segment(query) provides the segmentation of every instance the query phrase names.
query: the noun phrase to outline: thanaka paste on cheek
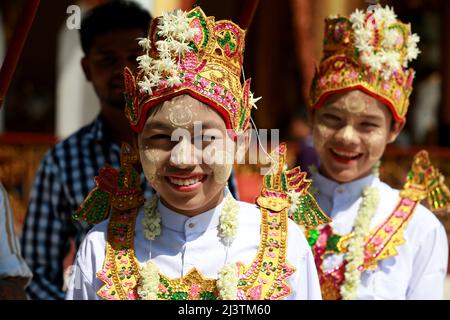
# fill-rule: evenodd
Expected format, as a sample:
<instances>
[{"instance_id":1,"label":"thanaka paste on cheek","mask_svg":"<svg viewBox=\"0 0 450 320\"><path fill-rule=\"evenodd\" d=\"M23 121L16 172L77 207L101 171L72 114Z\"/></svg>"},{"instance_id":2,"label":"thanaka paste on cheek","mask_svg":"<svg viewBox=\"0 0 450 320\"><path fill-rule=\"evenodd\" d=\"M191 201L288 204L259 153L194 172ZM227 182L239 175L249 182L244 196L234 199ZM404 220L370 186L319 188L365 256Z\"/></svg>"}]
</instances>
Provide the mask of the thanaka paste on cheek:
<instances>
[{"instance_id":1,"label":"thanaka paste on cheek","mask_svg":"<svg viewBox=\"0 0 450 320\"><path fill-rule=\"evenodd\" d=\"M226 164L222 165L216 164L212 166L212 167L214 179L217 184L222 185L226 184L230 176L232 169L232 164Z\"/></svg>"},{"instance_id":2,"label":"thanaka paste on cheek","mask_svg":"<svg viewBox=\"0 0 450 320\"><path fill-rule=\"evenodd\" d=\"M232 154L226 151L222 150L222 148L218 148L218 146L213 145L206 148L203 152L203 162L210 167L212 172L214 181L220 185L225 185L228 180L231 173L233 162L233 158Z\"/></svg>"},{"instance_id":3,"label":"thanaka paste on cheek","mask_svg":"<svg viewBox=\"0 0 450 320\"><path fill-rule=\"evenodd\" d=\"M141 161L145 176L147 180L150 184L154 185L156 181L157 164L159 160L159 156L158 158L157 153L155 150L146 149L142 150L141 148L140 153Z\"/></svg>"},{"instance_id":4,"label":"thanaka paste on cheek","mask_svg":"<svg viewBox=\"0 0 450 320\"><path fill-rule=\"evenodd\" d=\"M385 136L382 131L381 129L379 130L372 131L369 137L367 137L366 143L367 149L369 152L369 159L372 161L376 161L380 159L381 157L385 148L386 142Z\"/></svg>"},{"instance_id":5,"label":"thanaka paste on cheek","mask_svg":"<svg viewBox=\"0 0 450 320\"><path fill-rule=\"evenodd\" d=\"M327 140L329 140L331 136L331 134L328 128L323 124L319 123L314 129L314 143L315 147L318 151L322 150Z\"/></svg>"},{"instance_id":6,"label":"thanaka paste on cheek","mask_svg":"<svg viewBox=\"0 0 450 320\"><path fill-rule=\"evenodd\" d=\"M216 183L221 184L225 184L228 180L232 170L233 160L233 158L231 154L225 151L219 151L216 155L217 162L210 167L212 167L214 179Z\"/></svg>"}]
</instances>

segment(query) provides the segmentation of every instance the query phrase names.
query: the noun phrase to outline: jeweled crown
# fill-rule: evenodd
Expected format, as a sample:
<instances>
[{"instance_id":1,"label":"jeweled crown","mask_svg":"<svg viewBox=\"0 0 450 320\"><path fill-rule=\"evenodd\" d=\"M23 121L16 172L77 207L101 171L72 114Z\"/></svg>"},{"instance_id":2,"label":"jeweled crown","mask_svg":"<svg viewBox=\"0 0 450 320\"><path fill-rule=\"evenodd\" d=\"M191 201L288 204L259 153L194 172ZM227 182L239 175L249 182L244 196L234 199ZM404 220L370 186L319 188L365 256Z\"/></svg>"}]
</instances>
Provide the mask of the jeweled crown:
<instances>
[{"instance_id":1,"label":"jeweled crown","mask_svg":"<svg viewBox=\"0 0 450 320\"><path fill-rule=\"evenodd\" d=\"M139 65L139 71L136 78L127 67L124 72L126 91L126 115L133 129L137 132L142 132L148 110L162 102L181 94L188 94L214 108L223 118L228 128L238 133L248 128L251 108L256 101L250 91L250 79L241 84L240 80L243 58L245 31L232 22L227 20L215 21L215 17L207 17L201 8L197 7L189 12L179 10L172 13L167 13L153 20L150 26L148 38L141 39L139 43L145 51L144 55L138 57Z\"/></svg>"},{"instance_id":2,"label":"jeweled crown","mask_svg":"<svg viewBox=\"0 0 450 320\"><path fill-rule=\"evenodd\" d=\"M396 121L403 121L408 109L414 74L414 70L408 67L408 63L417 57L420 52L417 47L420 38L411 32L411 25L400 22L392 9L388 7L384 8L378 5L364 11L356 10L349 18L343 17L330 17L325 20L325 31L323 45L323 57L314 77L311 88L310 107L319 108L330 95L357 89L361 90L381 101L389 107Z\"/></svg>"}]
</instances>

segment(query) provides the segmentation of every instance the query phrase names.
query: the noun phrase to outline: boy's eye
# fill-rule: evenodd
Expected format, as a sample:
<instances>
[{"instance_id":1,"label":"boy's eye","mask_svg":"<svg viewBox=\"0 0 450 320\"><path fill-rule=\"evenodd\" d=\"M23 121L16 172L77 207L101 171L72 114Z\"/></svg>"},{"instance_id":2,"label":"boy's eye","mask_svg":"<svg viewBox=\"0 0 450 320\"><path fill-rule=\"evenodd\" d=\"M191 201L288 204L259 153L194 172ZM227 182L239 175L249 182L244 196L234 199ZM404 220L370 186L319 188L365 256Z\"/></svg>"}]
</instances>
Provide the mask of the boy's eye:
<instances>
[{"instance_id":1,"label":"boy's eye","mask_svg":"<svg viewBox=\"0 0 450 320\"><path fill-rule=\"evenodd\" d=\"M115 63L115 59L112 57L106 57L102 58L98 60L98 64L102 66L110 66L114 64Z\"/></svg>"},{"instance_id":2,"label":"boy's eye","mask_svg":"<svg viewBox=\"0 0 450 320\"><path fill-rule=\"evenodd\" d=\"M324 114L323 117L324 120L336 122L342 120L339 117L333 114Z\"/></svg>"},{"instance_id":3,"label":"boy's eye","mask_svg":"<svg viewBox=\"0 0 450 320\"><path fill-rule=\"evenodd\" d=\"M177 143L171 140L171 136L167 134L152 134L154 135L149 135L146 137L142 139L142 146L145 148L169 148L175 144Z\"/></svg>"},{"instance_id":4,"label":"boy's eye","mask_svg":"<svg viewBox=\"0 0 450 320\"><path fill-rule=\"evenodd\" d=\"M213 142L217 139L218 139L215 135L207 134L203 134L194 137L194 143L201 143L203 146L208 145Z\"/></svg>"},{"instance_id":5,"label":"boy's eye","mask_svg":"<svg viewBox=\"0 0 450 320\"><path fill-rule=\"evenodd\" d=\"M213 141L217 139L217 137L215 135L205 134L201 136L201 139L204 141Z\"/></svg>"},{"instance_id":6,"label":"boy's eye","mask_svg":"<svg viewBox=\"0 0 450 320\"><path fill-rule=\"evenodd\" d=\"M170 135L162 134L157 134L152 136L148 139L155 140L171 140L171 136Z\"/></svg>"},{"instance_id":7,"label":"boy's eye","mask_svg":"<svg viewBox=\"0 0 450 320\"><path fill-rule=\"evenodd\" d=\"M206 129L200 134L199 135L194 137L195 140L200 140L203 142L212 142L221 139L223 133L218 130L214 129Z\"/></svg>"},{"instance_id":8,"label":"boy's eye","mask_svg":"<svg viewBox=\"0 0 450 320\"><path fill-rule=\"evenodd\" d=\"M161 143L162 142L171 141L171 137L170 135L162 134L157 134L153 135L149 135L141 140L145 143L143 144Z\"/></svg>"},{"instance_id":9,"label":"boy's eye","mask_svg":"<svg viewBox=\"0 0 450 320\"><path fill-rule=\"evenodd\" d=\"M370 122L365 122L361 123L362 126L368 128L378 128L379 126L378 124Z\"/></svg>"}]
</instances>

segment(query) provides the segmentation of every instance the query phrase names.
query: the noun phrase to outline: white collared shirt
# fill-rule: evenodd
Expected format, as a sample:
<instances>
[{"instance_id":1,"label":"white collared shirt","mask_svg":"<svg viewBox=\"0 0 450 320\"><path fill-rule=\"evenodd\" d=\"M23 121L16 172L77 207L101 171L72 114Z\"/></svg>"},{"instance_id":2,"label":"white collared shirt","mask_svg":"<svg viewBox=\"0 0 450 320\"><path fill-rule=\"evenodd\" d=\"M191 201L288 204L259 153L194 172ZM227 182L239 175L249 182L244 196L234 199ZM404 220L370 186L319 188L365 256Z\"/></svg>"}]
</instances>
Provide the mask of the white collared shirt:
<instances>
[{"instance_id":1,"label":"white collared shirt","mask_svg":"<svg viewBox=\"0 0 450 320\"><path fill-rule=\"evenodd\" d=\"M218 236L219 219L223 202L213 209L193 217L188 217L177 213L169 209L159 202L158 207L161 216L162 226L162 234L153 241L147 240L144 236L142 229L143 210L139 212L136 222L135 249L137 259L141 265L151 259L159 268L161 273L170 278L178 278L184 276L195 266L206 278L217 278L219 272L226 263L235 262L241 262L248 266L255 258L260 242L261 212L255 205L243 202L238 202L240 208L238 233L228 251ZM107 220L92 229L82 243L77 254L75 270L65 299L100 299L96 292L103 286L103 282L96 277L96 272L102 270L105 254L107 227ZM288 241L287 260L297 271L286 280L293 292L285 299L321 299L320 287L312 253L302 231L296 224L289 220L288 229Z\"/></svg>"},{"instance_id":2,"label":"white collared shirt","mask_svg":"<svg viewBox=\"0 0 450 320\"><path fill-rule=\"evenodd\" d=\"M448 244L445 230L435 215L423 206L419 204L407 225L403 233L406 243L397 247L398 255L378 262L378 268L374 271L365 271L362 275L357 299L442 299L444 282L447 269L448 255ZM377 210L371 222L370 229L372 229L384 221L392 213L399 201L399 192L372 175L344 184L340 184L317 173L312 176L314 187L320 191L315 197L322 210L332 218L331 226L335 234L345 235L351 233L361 200L362 190L368 186L377 187L380 193L380 202ZM335 255L328 257L323 266L328 269L343 261L342 256Z\"/></svg>"}]
</instances>

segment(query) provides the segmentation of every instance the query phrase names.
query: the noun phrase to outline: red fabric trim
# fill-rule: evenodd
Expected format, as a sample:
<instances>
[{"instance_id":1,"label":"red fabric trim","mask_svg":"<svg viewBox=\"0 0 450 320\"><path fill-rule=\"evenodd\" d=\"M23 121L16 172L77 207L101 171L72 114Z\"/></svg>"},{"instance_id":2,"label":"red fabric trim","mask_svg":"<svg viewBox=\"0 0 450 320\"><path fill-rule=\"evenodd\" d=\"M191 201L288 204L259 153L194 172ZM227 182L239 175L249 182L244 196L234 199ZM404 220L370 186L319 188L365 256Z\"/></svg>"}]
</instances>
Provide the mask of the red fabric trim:
<instances>
[{"instance_id":1,"label":"red fabric trim","mask_svg":"<svg viewBox=\"0 0 450 320\"><path fill-rule=\"evenodd\" d=\"M360 84L359 85L344 88L330 91L323 93L320 98L312 107L312 109L316 109L320 108L328 97L335 94L345 93L354 90L360 90L378 100L386 105L390 110L396 122L403 123L405 120L405 118L400 117L397 113L394 107L390 101L383 97L374 93Z\"/></svg>"},{"instance_id":2,"label":"red fabric trim","mask_svg":"<svg viewBox=\"0 0 450 320\"><path fill-rule=\"evenodd\" d=\"M224 110L222 106L218 105L214 100L207 98L197 93L189 88L184 88L179 91L173 92L162 96L150 101L143 106L142 109L140 118L136 126L131 126L133 130L137 133L141 133L143 129L145 122L147 118L148 111L152 108L163 102L171 99L182 94L188 94L192 97L208 105L214 109L218 112L225 122L226 128L229 129L233 129L230 121L230 115ZM237 137L233 130L232 131L233 137L231 138L235 139Z\"/></svg>"}]
</instances>

